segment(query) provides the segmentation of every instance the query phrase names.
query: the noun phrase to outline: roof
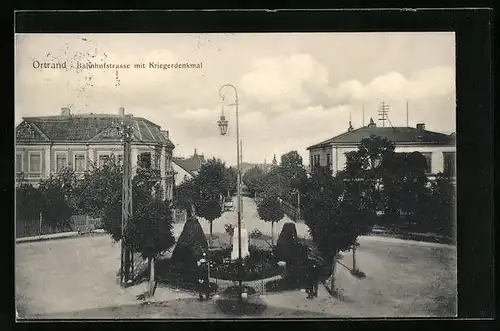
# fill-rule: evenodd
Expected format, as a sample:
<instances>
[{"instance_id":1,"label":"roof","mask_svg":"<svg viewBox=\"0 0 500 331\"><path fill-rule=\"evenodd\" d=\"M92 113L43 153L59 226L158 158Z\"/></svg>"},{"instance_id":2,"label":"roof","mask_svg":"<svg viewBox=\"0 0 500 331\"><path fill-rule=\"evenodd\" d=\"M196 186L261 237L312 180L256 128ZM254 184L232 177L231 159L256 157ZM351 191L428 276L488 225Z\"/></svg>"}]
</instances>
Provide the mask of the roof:
<instances>
[{"instance_id":1,"label":"roof","mask_svg":"<svg viewBox=\"0 0 500 331\"><path fill-rule=\"evenodd\" d=\"M80 115L64 115L40 117L25 117L16 129L16 140L26 142L103 142L119 141L121 137L118 129L121 125L123 119L120 115L97 114L82 114ZM161 132L161 127L144 118L127 115L126 118L133 128L133 141L157 144L166 144L173 148L176 146Z\"/></svg>"},{"instance_id":2,"label":"roof","mask_svg":"<svg viewBox=\"0 0 500 331\"><path fill-rule=\"evenodd\" d=\"M183 159L174 158L173 157L172 162L176 164L190 175L194 177L195 177L195 173L194 172L186 168L186 165Z\"/></svg>"},{"instance_id":3,"label":"roof","mask_svg":"<svg viewBox=\"0 0 500 331\"><path fill-rule=\"evenodd\" d=\"M198 173L201 167L201 163L199 159L195 158L179 158L173 157L173 161L185 170L194 176L197 172Z\"/></svg>"},{"instance_id":4,"label":"roof","mask_svg":"<svg viewBox=\"0 0 500 331\"><path fill-rule=\"evenodd\" d=\"M350 131L346 132L314 145L308 147L307 150L324 147L337 144L359 144L363 138L368 138L373 135L383 137L397 144L403 144L407 143L423 145L435 144L436 145L455 145L455 134L450 135L411 127L386 127L366 126Z\"/></svg>"}]
</instances>

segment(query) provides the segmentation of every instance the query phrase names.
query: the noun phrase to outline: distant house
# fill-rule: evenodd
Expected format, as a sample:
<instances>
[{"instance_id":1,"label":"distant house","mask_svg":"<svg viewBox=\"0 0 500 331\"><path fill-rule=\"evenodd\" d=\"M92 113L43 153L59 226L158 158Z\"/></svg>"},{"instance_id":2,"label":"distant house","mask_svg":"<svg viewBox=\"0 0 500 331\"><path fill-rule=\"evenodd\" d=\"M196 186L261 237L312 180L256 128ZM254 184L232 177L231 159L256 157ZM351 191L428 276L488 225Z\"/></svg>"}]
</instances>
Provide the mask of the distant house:
<instances>
[{"instance_id":1,"label":"distant house","mask_svg":"<svg viewBox=\"0 0 500 331\"><path fill-rule=\"evenodd\" d=\"M128 121L133 129L131 146L132 172L139 166L148 167L161 170L161 181L165 198L171 200L173 195L174 175L172 167L172 152L175 146L169 139L168 131L162 130L160 126L146 119L126 114L124 108L120 108L116 114L72 114L69 108L62 108L60 114L55 116L27 117L16 127L15 152L15 161L17 178L23 178L36 186L43 179L48 178L66 168L72 169L77 175L81 175L92 166L101 166L113 155L120 161L123 157L123 146L120 128L123 120Z\"/></svg>"},{"instance_id":2,"label":"distant house","mask_svg":"<svg viewBox=\"0 0 500 331\"><path fill-rule=\"evenodd\" d=\"M410 127L378 127L370 118L370 123L366 126L355 129L350 125L348 131L317 144L308 147L310 158L309 165L312 172L316 166L328 167L334 175L345 167L346 159L345 152L356 151L362 139L367 138L373 135L386 138L394 143L396 152L411 152L418 151L427 159L427 172L429 177L441 172L455 175L455 161L456 157L455 134L447 134L425 130L425 124L417 124L416 128Z\"/></svg>"},{"instance_id":3,"label":"distant house","mask_svg":"<svg viewBox=\"0 0 500 331\"><path fill-rule=\"evenodd\" d=\"M178 162L175 158L172 163L174 172L175 186L179 186L180 185L184 182L188 180L193 179L196 175L193 173L185 169L182 162L176 163Z\"/></svg>"},{"instance_id":4,"label":"distant house","mask_svg":"<svg viewBox=\"0 0 500 331\"><path fill-rule=\"evenodd\" d=\"M173 165L175 173L175 184L179 185L186 180L196 177L198 175L202 165L205 163L205 158L203 154L199 155L195 149L193 155L187 158L177 157L173 157Z\"/></svg>"}]
</instances>

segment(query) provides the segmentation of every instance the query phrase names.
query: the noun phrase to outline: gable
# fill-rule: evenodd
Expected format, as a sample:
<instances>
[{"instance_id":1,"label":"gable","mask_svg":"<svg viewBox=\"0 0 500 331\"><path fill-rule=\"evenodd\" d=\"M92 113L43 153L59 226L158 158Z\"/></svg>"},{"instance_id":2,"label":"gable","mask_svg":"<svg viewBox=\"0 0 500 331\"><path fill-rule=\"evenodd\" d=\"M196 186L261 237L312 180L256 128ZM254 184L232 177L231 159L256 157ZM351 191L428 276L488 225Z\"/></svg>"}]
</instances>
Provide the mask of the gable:
<instances>
[{"instance_id":1,"label":"gable","mask_svg":"<svg viewBox=\"0 0 500 331\"><path fill-rule=\"evenodd\" d=\"M112 140L117 141L115 140L120 140L122 137L120 130L118 126L110 126L100 132L90 140L92 141L97 140Z\"/></svg>"},{"instance_id":2,"label":"gable","mask_svg":"<svg viewBox=\"0 0 500 331\"><path fill-rule=\"evenodd\" d=\"M43 134L41 130L39 130L36 126L31 124L26 121L23 121L16 129L16 140L19 141L48 141L47 137Z\"/></svg>"}]
</instances>

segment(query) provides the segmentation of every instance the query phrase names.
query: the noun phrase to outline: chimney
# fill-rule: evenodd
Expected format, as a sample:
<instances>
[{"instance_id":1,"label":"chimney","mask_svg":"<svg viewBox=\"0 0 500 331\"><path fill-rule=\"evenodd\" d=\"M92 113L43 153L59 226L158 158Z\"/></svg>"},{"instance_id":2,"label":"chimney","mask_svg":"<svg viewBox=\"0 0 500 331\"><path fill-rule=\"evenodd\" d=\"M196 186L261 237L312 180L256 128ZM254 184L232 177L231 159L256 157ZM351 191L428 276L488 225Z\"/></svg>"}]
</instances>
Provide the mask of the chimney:
<instances>
[{"instance_id":1,"label":"chimney","mask_svg":"<svg viewBox=\"0 0 500 331\"><path fill-rule=\"evenodd\" d=\"M63 116L70 117L71 115L71 109L68 107L65 107L61 108L61 116Z\"/></svg>"},{"instance_id":2,"label":"chimney","mask_svg":"<svg viewBox=\"0 0 500 331\"><path fill-rule=\"evenodd\" d=\"M424 123L420 123L416 125L416 128L420 131L424 131L425 129L425 125Z\"/></svg>"},{"instance_id":3,"label":"chimney","mask_svg":"<svg viewBox=\"0 0 500 331\"><path fill-rule=\"evenodd\" d=\"M166 139L169 139L169 131L167 130L161 130L161 132Z\"/></svg>"},{"instance_id":4,"label":"chimney","mask_svg":"<svg viewBox=\"0 0 500 331\"><path fill-rule=\"evenodd\" d=\"M119 115L120 117L124 117L125 113L125 109L124 107L120 107L119 110Z\"/></svg>"}]
</instances>

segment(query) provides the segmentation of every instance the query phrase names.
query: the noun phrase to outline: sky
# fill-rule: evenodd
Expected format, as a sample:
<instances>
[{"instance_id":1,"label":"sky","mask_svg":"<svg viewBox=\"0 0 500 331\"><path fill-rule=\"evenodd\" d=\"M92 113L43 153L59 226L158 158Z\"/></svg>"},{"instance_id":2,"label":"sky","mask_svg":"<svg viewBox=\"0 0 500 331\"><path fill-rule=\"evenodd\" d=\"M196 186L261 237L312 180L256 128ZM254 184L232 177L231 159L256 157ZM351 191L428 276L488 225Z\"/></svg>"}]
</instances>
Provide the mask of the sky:
<instances>
[{"instance_id":1,"label":"sky","mask_svg":"<svg viewBox=\"0 0 500 331\"><path fill-rule=\"evenodd\" d=\"M169 131L176 156L191 156L194 149L208 157L217 157L231 165L236 164L236 122L235 91L229 87L223 89L224 101L219 94L219 89L226 84L235 85L238 95L239 128L243 149L243 161L255 163L271 162L274 154L279 159L282 154L296 149L308 164L307 147L345 132L350 118L354 128L360 127L367 124L371 116L379 126L377 111L382 101L390 106L388 116L392 126L414 126L424 122L427 130L449 133L455 132L456 95L455 88L455 38L453 32L383 33L179 34L17 34L15 44L15 126L22 122L22 117L59 115L61 107L70 107L73 114L94 113L117 114L121 106L126 113L145 118ZM131 68L77 68L78 63L130 64ZM201 64L201 68L150 68L150 62L157 64L171 64L182 63ZM217 125L222 109L229 123L227 135L222 136ZM66 63L66 68L40 68L37 63ZM145 63L145 68L134 68L139 63Z\"/></svg>"}]
</instances>

